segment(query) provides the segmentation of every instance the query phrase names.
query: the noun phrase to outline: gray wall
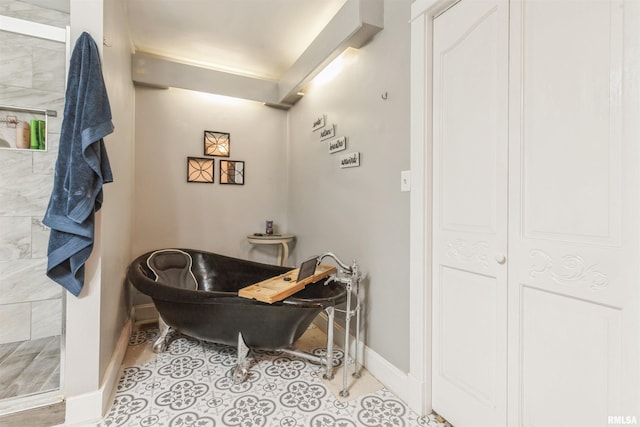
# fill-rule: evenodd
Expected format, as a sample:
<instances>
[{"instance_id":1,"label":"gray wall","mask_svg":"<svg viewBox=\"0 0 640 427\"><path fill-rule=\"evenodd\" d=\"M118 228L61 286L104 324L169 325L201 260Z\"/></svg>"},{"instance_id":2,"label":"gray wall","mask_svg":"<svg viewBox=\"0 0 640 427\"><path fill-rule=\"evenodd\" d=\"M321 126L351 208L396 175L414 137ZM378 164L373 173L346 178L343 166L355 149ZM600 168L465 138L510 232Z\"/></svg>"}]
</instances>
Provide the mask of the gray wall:
<instances>
[{"instance_id":1,"label":"gray wall","mask_svg":"<svg viewBox=\"0 0 640 427\"><path fill-rule=\"evenodd\" d=\"M409 368L408 343L409 311L409 193L400 193L400 171L409 168L409 59L410 37L409 33L410 1L387 0L385 4L384 29L367 45L355 53L342 70L330 81L310 86L302 100L290 111L288 216L290 231L298 235L297 257L304 257L326 251L332 251L347 261L356 258L366 275L365 286L366 318L366 344L392 364L406 372ZM326 143L319 141L319 131L312 132L312 121L321 114L327 114L327 122L337 124L337 136L347 136L347 150L329 155ZM338 156L353 151L360 151L361 167L340 170ZM383 92L388 94L388 100L381 99Z\"/></svg>"},{"instance_id":2,"label":"gray wall","mask_svg":"<svg viewBox=\"0 0 640 427\"><path fill-rule=\"evenodd\" d=\"M275 263L276 248L254 248L246 241L247 234L264 230L265 219L273 219L278 230L286 231L286 113L255 102L178 89L164 90L136 87L135 169L135 214L132 249L133 257L149 250L170 247L184 247L204 250L257 261ZM231 133L230 160L245 161L245 185L220 185L219 180L219 157L215 158L215 175L213 184L186 182L187 168L187 157L204 157L203 130ZM136 298L136 304L145 299Z\"/></svg>"},{"instance_id":3,"label":"gray wall","mask_svg":"<svg viewBox=\"0 0 640 427\"><path fill-rule=\"evenodd\" d=\"M13 342L61 334L62 316L62 289L45 276L48 230L41 221L47 206L52 184L64 101L65 69L65 44L0 31L0 104L25 107L56 110L59 116L48 121L48 152L38 152L0 149L0 325L0 343ZM69 14L41 8L16 1L0 2L0 15L8 16L56 26L62 28L69 23ZM16 130L0 122L0 137L15 145ZM43 119L43 116L0 111L0 117L4 118L8 115L16 115L20 120Z\"/></svg>"},{"instance_id":4,"label":"gray wall","mask_svg":"<svg viewBox=\"0 0 640 427\"><path fill-rule=\"evenodd\" d=\"M390 0L385 3L385 28L367 45L353 55L350 64L330 82L310 85L303 99L288 112L270 109L258 103L175 89L165 90L136 87L135 215L132 256L157 248L177 246L199 248L227 255L274 263L275 247L270 252L252 247L246 240L247 233L262 231L265 219L274 219L279 230L297 234L297 243L288 264L293 265L311 255L330 250L348 261L357 259L366 274L365 287L367 330L367 345L398 368L408 372L409 280L409 193L400 193L400 171L409 168L409 32L410 0ZM186 156L203 156L202 132L206 130L231 132L231 159L246 161L246 185L228 186L218 184L218 159L216 165L216 184L186 184ZM311 132L312 120L325 113L329 122L337 124L337 135L346 135L348 148L345 152L329 155L326 143L319 142L319 132ZM362 164L359 168L339 169L338 156L349 151L360 151ZM137 297L135 303L148 302L145 298ZM380 97L385 92L389 94L386 101Z\"/></svg>"}]
</instances>

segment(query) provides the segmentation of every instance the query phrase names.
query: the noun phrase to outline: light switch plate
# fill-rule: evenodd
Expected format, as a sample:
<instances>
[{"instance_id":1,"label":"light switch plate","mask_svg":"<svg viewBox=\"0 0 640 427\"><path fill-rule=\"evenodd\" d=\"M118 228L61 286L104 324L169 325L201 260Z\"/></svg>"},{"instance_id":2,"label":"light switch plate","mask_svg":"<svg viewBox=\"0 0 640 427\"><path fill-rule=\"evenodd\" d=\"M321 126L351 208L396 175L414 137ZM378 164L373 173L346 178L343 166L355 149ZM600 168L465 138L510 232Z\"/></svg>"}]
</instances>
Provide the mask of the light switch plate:
<instances>
[{"instance_id":1,"label":"light switch plate","mask_svg":"<svg viewBox=\"0 0 640 427\"><path fill-rule=\"evenodd\" d=\"M410 191L411 187L411 175L410 170L404 170L406 171L401 171L401 190L402 192L406 192Z\"/></svg>"}]
</instances>

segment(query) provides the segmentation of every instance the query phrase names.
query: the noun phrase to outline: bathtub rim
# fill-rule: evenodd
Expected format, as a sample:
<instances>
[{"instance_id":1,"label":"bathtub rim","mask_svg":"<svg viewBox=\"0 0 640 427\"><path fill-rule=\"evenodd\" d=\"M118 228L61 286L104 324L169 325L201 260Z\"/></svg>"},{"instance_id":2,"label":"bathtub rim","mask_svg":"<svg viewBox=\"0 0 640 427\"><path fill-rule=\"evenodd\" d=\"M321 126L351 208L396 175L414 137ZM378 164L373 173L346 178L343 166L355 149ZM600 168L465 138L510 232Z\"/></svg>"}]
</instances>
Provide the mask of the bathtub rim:
<instances>
[{"instance_id":1,"label":"bathtub rim","mask_svg":"<svg viewBox=\"0 0 640 427\"><path fill-rule=\"evenodd\" d=\"M257 300L240 297L237 291L214 291L198 289L197 290L174 287L151 279L142 269L147 269L146 260L154 253L160 250L176 250L186 252L193 258L193 254L202 254L237 261L258 267L262 267L268 270L273 270L275 276L294 269L290 267L285 267L232 257L212 252L197 249L168 247L146 252L138 256L128 265L126 276L126 281L138 291L154 300L157 299L169 302L175 302L205 304L258 304L268 306L278 306L287 305L300 307L319 308L323 309L329 306L336 306L345 302L347 290L335 281L326 285L327 279L323 279L315 283L309 284L300 291L283 300L269 304ZM333 289L340 288L339 292L327 297L304 297L305 291L312 286L329 286Z\"/></svg>"}]
</instances>

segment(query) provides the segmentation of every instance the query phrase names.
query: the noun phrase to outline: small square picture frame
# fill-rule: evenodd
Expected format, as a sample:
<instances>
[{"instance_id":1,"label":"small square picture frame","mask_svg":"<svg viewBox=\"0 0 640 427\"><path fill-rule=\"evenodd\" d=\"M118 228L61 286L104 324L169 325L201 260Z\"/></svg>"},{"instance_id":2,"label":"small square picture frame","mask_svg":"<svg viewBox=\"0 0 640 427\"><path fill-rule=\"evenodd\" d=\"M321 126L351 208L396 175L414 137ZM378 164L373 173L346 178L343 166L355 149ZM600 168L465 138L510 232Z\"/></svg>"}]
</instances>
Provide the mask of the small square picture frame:
<instances>
[{"instance_id":1,"label":"small square picture frame","mask_svg":"<svg viewBox=\"0 0 640 427\"><path fill-rule=\"evenodd\" d=\"M215 160L210 158L191 157L187 157L187 182L194 183L214 183L214 164Z\"/></svg>"},{"instance_id":2,"label":"small square picture frame","mask_svg":"<svg viewBox=\"0 0 640 427\"><path fill-rule=\"evenodd\" d=\"M230 157L230 133L204 130L204 155L210 156L225 157Z\"/></svg>"},{"instance_id":3,"label":"small square picture frame","mask_svg":"<svg viewBox=\"0 0 640 427\"><path fill-rule=\"evenodd\" d=\"M245 181L245 161L220 160L219 171L220 177L219 184L244 185Z\"/></svg>"}]
</instances>

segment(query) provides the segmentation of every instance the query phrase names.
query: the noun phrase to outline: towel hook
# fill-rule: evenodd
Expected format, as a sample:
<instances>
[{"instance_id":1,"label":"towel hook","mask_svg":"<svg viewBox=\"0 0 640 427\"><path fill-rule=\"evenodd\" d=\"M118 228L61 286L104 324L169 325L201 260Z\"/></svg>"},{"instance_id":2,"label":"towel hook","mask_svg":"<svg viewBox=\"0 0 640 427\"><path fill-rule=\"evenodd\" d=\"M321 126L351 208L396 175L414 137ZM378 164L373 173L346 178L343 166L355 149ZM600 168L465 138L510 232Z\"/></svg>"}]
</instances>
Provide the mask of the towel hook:
<instances>
[{"instance_id":1,"label":"towel hook","mask_svg":"<svg viewBox=\"0 0 640 427\"><path fill-rule=\"evenodd\" d=\"M381 97L383 100L387 100L388 98L388 93L386 90L381 96Z\"/></svg>"}]
</instances>

